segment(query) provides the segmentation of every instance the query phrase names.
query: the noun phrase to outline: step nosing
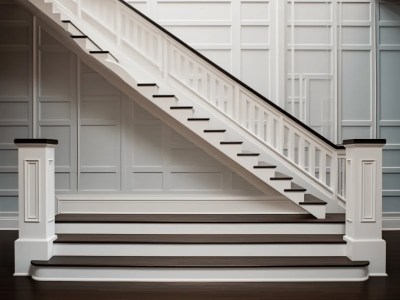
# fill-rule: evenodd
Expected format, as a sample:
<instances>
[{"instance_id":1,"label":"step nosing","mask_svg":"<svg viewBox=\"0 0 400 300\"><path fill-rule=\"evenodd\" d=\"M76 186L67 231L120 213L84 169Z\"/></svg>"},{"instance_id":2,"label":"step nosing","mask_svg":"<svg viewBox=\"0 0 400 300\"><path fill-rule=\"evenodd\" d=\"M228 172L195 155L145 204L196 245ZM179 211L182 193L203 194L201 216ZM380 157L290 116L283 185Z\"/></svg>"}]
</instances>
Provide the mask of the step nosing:
<instances>
[{"instance_id":1,"label":"step nosing","mask_svg":"<svg viewBox=\"0 0 400 300\"><path fill-rule=\"evenodd\" d=\"M366 267L369 265L369 261L352 261L346 257L342 256L333 256L287 257L281 256L259 257L244 257L232 256L228 257L208 256L174 256L165 257L143 256L53 256L50 260L46 261L40 260L32 260L31 264L38 267L103 267L108 268L112 267L127 268L149 268L153 267L162 268L254 268L292 268L302 267L309 268Z\"/></svg>"}]
</instances>

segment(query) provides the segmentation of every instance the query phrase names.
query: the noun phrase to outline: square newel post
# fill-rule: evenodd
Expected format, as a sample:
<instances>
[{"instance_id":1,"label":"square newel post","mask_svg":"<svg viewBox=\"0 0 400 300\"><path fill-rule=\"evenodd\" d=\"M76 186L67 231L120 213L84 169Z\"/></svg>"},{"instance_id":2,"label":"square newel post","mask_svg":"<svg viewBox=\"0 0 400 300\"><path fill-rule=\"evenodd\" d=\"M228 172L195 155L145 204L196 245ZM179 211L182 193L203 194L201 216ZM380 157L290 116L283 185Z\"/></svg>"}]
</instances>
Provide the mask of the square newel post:
<instances>
[{"instance_id":1,"label":"square newel post","mask_svg":"<svg viewBox=\"0 0 400 300\"><path fill-rule=\"evenodd\" d=\"M55 221L54 162L54 149L58 142L57 140L43 139L16 139L15 142L18 148L18 186L19 208L19 236L15 243L15 275L30 275L31 260L48 260L52 255L52 246L55 239Z\"/></svg>"},{"instance_id":2,"label":"square newel post","mask_svg":"<svg viewBox=\"0 0 400 300\"><path fill-rule=\"evenodd\" d=\"M366 260L370 261L369 270L370 275L379 276L386 276L386 244L382 237L382 149L386 142L384 139L354 139L352 140L344 140L343 144L346 148L346 230L345 239L347 242L347 252L349 258L353 260Z\"/></svg>"}]
</instances>

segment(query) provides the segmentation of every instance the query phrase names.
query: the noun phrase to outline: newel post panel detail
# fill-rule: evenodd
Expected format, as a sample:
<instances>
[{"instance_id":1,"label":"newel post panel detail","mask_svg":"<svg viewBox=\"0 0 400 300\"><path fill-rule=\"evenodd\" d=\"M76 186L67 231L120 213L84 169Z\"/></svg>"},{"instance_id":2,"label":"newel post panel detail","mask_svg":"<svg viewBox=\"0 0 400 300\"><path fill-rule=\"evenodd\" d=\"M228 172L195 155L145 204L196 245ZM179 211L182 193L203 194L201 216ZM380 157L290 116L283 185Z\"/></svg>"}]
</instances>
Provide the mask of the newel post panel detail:
<instances>
[{"instance_id":1,"label":"newel post panel detail","mask_svg":"<svg viewBox=\"0 0 400 300\"><path fill-rule=\"evenodd\" d=\"M31 260L48 260L52 255L52 250L53 242L56 238L55 231L55 208L54 155L55 146L58 144L58 140L40 139L16 139L15 142L18 148L18 187L19 209L19 236L15 243L15 275L30 275Z\"/></svg>"},{"instance_id":2,"label":"newel post panel detail","mask_svg":"<svg viewBox=\"0 0 400 300\"><path fill-rule=\"evenodd\" d=\"M384 139L355 139L353 140L346 140L342 142L346 148L346 228L345 239L347 242L347 253L349 258L353 260L366 260L370 261L369 270L370 275L379 276L386 276L386 244L382 237L382 149L386 142Z\"/></svg>"}]
</instances>

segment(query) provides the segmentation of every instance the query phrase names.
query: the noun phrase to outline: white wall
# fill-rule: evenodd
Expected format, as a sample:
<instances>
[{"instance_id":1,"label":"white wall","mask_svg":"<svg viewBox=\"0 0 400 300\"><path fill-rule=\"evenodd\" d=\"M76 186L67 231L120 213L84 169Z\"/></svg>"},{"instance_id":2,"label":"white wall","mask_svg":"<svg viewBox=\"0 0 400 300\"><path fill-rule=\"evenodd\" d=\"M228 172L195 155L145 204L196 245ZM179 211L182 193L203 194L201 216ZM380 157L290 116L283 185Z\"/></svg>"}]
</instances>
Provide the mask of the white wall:
<instances>
[{"instance_id":1,"label":"white wall","mask_svg":"<svg viewBox=\"0 0 400 300\"><path fill-rule=\"evenodd\" d=\"M353 137L375 137L376 131L375 109L376 101L375 93L374 32L375 5L373 0L214 0L126 0L179 37L261 93L283 107L316 130L334 142Z\"/></svg>"}]
</instances>

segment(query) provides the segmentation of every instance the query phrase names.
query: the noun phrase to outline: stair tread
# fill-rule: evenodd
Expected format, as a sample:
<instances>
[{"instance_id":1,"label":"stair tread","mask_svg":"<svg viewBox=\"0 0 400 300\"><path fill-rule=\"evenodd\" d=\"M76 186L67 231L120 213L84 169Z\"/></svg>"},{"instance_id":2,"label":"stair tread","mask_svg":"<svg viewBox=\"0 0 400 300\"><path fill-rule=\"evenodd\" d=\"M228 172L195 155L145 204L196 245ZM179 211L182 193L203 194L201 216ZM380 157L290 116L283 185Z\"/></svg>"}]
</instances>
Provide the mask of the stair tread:
<instances>
[{"instance_id":1,"label":"stair tread","mask_svg":"<svg viewBox=\"0 0 400 300\"><path fill-rule=\"evenodd\" d=\"M88 38L88 36L82 34L80 35L72 35L69 37L74 38Z\"/></svg>"},{"instance_id":2,"label":"stair tread","mask_svg":"<svg viewBox=\"0 0 400 300\"><path fill-rule=\"evenodd\" d=\"M182 110L188 109L192 110L193 108L193 106L170 106L170 109L175 110L173 109Z\"/></svg>"},{"instance_id":3,"label":"stair tread","mask_svg":"<svg viewBox=\"0 0 400 300\"><path fill-rule=\"evenodd\" d=\"M153 95L153 98L171 98L176 96L172 94L156 94L158 95Z\"/></svg>"},{"instance_id":4,"label":"stair tread","mask_svg":"<svg viewBox=\"0 0 400 300\"><path fill-rule=\"evenodd\" d=\"M260 156L260 153L244 152L240 153L238 153L237 156L251 156L249 157L256 156Z\"/></svg>"},{"instance_id":5,"label":"stair tread","mask_svg":"<svg viewBox=\"0 0 400 300\"><path fill-rule=\"evenodd\" d=\"M276 166L269 164L265 162L259 162L257 166L256 164L253 168L276 168Z\"/></svg>"},{"instance_id":6,"label":"stair tread","mask_svg":"<svg viewBox=\"0 0 400 300\"><path fill-rule=\"evenodd\" d=\"M219 143L222 145L236 145L243 144L243 142L241 141L223 141Z\"/></svg>"},{"instance_id":7,"label":"stair tread","mask_svg":"<svg viewBox=\"0 0 400 300\"><path fill-rule=\"evenodd\" d=\"M140 87L149 86L157 86L157 84L155 83L139 83L136 85Z\"/></svg>"},{"instance_id":8,"label":"stair tread","mask_svg":"<svg viewBox=\"0 0 400 300\"><path fill-rule=\"evenodd\" d=\"M291 188L290 189L286 189L283 191L288 192L305 192L306 190L306 189L300 186L299 185L292 182L291 184Z\"/></svg>"},{"instance_id":9,"label":"stair tread","mask_svg":"<svg viewBox=\"0 0 400 300\"><path fill-rule=\"evenodd\" d=\"M89 51L91 54L109 54L109 51L103 50L93 50Z\"/></svg>"},{"instance_id":10,"label":"stair tread","mask_svg":"<svg viewBox=\"0 0 400 300\"><path fill-rule=\"evenodd\" d=\"M301 243L314 244L318 243L329 244L338 243L345 244L342 234L59 234L55 243L117 243L121 244L130 243L155 244L279 244L296 244Z\"/></svg>"},{"instance_id":11,"label":"stair tread","mask_svg":"<svg viewBox=\"0 0 400 300\"><path fill-rule=\"evenodd\" d=\"M204 132L207 133L221 133L226 132L226 129L205 129Z\"/></svg>"},{"instance_id":12,"label":"stair tread","mask_svg":"<svg viewBox=\"0 0 400 300\"><path fill-rule=\"evenodd\" d=\"M343 256L303 257L246 257L230 256L226 257L220 256L147 256L53 256L49 261L34 260L30 263L35 266L50 267L141 267L174 268L213 268L222 267L226 268L249 267L254 268L277 267L365 267L369 265L369 261L352 261L348 258Z\"/></svg>"},{"instance_id":13,"label":"stair tread","mask_svg":"<svg viewBox=\"0 0 400 300\"><path fill-rule=\"evenodd\" d=\"M56 223L345 223L345 215L338 213L327 213L325 219L318 219L308 214L60 214L56 215Z\"/></svg>"},{"instance_id":14,"label":"stair tread","mask_svg":"<svg viewBox=\"0 0 400 300\"><path fill-rule=\"evenodd\" d=\"M209 118L189 118L186 120L191 121L208 121L211 119Z\"/></svg>"},{"instance_id":15,"label":"stair tread","mask_svg":"<svg viewBox=\"0 0 400 300\"><path fill-rule=\"evenodd\" d=\"M299 204L304 205L318 204L322 205L326 205L327 203L324 201L318 198L311 194L305 194L304 199L304 201L299 203Z\"/></svg>"}]
</instances>

